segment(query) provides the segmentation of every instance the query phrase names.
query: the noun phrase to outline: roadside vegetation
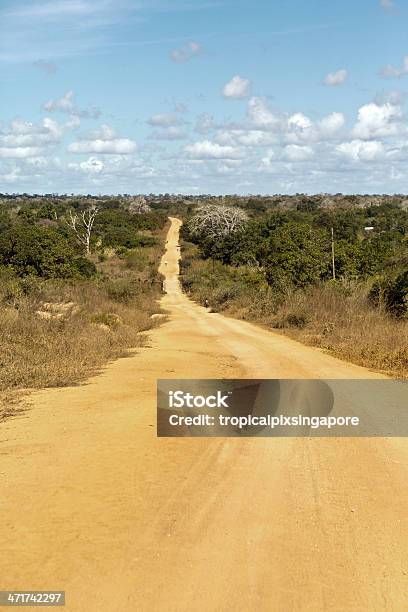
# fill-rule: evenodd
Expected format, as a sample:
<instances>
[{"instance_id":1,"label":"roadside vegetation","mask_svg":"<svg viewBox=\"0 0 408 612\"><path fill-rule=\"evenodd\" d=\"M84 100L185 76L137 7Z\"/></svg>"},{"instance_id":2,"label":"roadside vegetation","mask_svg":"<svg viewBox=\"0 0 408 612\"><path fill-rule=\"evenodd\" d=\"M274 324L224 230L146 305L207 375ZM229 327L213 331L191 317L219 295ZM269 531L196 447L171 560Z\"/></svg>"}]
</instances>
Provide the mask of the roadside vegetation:
<instances>
[{"instance_id":1,"label":"roadside vegetation","mask_svg":"<svg viewBox=\"0 0 408 612\"><path fill-rule=\"evenodd\" d=\"M119 200L99 204L91 233L89 253L69 224L70 212L80 219L88 204L72 202L29 201L2 208L0 218L0 339L2 351L0 362L0 418L12 412L13 391L52 386L63 386L80 381L111 360L144 343L141 332L152 327L156 320L150 316L158 312L162 281L157 271L166 232L166 214L149 210L134 211ZM86 229L78 224L78 232Z\"/></svg>"},{"instance_id":2,"label":"roadside vegetation","mask_svg":"<svg viewBox=\"0 0 408 612\"><path fill-rule=\"evenodd\" d=\"M408 199L404 196L275 196L231 197L154 195L133 197L125 195L115 197L14 195L0 194L0 418L13 412L17 394L27 389L73 384L92 374L107 362L143 344L141 332L154 326L163 283L157 270L164 243L168 214L184 219L181 267L183 288L200 304L208 300L212 310L257 322L356 363L397 376L408 376Z\"/></svg>"},{"instance_id":3,"label":"roadside vegetation","mask_svg":"<svg viewBox=\"0 0 408 612\"><path fill-rule=\"evenodd\" d=\"M250 216L230 232L222 219L224 213L206 225L196 211L187 219L183 232L182 285L192 298L203 304L207 298L212 310L264 324L308 344L322 348L346 360L400 377L408 376L408 212L397 202L377 203L360 208L352 204L346 206L322 207L311 198L306 197L291 208L274 207L268 210L256 206L248 211Z\"/></svg>"}]
</instances>

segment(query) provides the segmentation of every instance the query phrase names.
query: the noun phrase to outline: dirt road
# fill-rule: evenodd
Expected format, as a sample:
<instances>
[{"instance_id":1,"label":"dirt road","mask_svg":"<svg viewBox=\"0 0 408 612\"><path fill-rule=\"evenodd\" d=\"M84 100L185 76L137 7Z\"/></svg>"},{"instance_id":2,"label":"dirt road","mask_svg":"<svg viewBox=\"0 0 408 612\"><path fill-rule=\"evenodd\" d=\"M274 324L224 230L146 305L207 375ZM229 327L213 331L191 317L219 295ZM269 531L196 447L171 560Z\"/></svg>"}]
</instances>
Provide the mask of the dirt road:
<instances>
[{"instance_id":1,"label":"dirt road","mask_svg":"<svg viewBox=\"0 0 408 612\"><path fill-rule=\"evenodd\" d=\"M201 438L157 439L155 425L155 386L157 378L284 377L363 378L377 375L249 324L207 313L180 293L177 276L179 222L173 219L162 265L168 292L161 303L170 313L169 320L149 334L149 347L108 366L102 374L77 387L36 392L32 398L32 409L0 426L1 530L0 589L65 589L68 611L226 611L406 610L408 606L407 443L402 439L233 439Z\"/></svg>"}]
</instances>

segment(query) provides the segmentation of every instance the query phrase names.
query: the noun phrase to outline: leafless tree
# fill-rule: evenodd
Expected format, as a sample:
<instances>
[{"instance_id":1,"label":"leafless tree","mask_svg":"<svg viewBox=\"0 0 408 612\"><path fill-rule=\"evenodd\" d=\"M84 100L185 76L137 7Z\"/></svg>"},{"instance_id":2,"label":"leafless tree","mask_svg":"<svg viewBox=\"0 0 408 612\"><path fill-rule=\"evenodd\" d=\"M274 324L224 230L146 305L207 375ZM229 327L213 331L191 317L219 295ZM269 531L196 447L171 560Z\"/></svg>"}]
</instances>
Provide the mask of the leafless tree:
<instances>
[{"instance_id":1,"label":"leafless tree","mask_svg":"<svg viewBox=\"0 0 408 612\"><path fill-rule=\"evenodd\" d=\"M237 231L243 227L247 220L247 214L242 209L223 205L210 204L208 205L200 205L197 209L195 214L189 222L188 227L193 236L204 235L211 239L221 238Z\"/></svg>"},{"instance_id":2,"label":"leafless tree","mask_svg":"<svg viewBox=\"0 0 408 612\"><path fill-rule=\"evenodd\" d=\"M76 212L71 209L69 211L69 218L64 220L68 226L74 233L77 239L85 248L87 254L90 254L90 242L95 219L99 209L95 205L79 213Z\"/></svg>"},{"instance_id":3,"label":"leafless tree","mask_svg":"<svg viewBox=\"0 0 408 612\"><path fill-rule=\"evenodd\" d=\"M135 214L140 214L147 213L151 211L151 209L146 200L143 196L138 196L134 198L133 198L128 207L129 212Z\"/></svg>"}]
</instances>

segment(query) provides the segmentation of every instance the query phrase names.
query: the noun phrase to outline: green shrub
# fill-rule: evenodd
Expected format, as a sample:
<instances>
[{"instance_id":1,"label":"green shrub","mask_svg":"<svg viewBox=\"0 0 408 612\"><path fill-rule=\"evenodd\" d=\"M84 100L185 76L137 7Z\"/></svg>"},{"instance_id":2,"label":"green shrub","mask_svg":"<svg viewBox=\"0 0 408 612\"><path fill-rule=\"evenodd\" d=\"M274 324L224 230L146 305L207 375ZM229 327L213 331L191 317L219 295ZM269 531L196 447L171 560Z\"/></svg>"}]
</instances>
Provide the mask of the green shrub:
<instances>
[{"instance_id":1,"label":"green shrub","mask_svg":"<svg viewBox=\"0 0 408 612\"><path fill-rule=\"evenodd\" d=\"M302 287L317 283L328 275L329 261L328 250L328 240L324 231L313 229L308 224L290 222L283 226L277 228L270 233L269 239L265 246L265 259L266 277L270 285L281 291L287 286Z\"/></svg>"},{"instance_id":2,"label":"green shrub","mask_svg":"<svg viewBox=\"0 0 408 612\"><path fill-rule=\"evenodd\" d=\"M109 280L106 284L106 291L108 296L112 299L119 302L128 303L135 298L138 293L138 288L136 283L131 281L126 278L117 278L119 279Z\"/></svg>"},{"instance_id":3,"label":"green shrub","mask_svg":"<svg viewBox=\"0 0 408 612\"><path fill-rule=\"evenodd\" d=\"M408 316L408 270L399 275L391 287L389 292L388 301L390 309L394 311L397 315L402 316Z\"/></svg>"},{"instance_id":4,"label":"green shrub","mask_svg":"<svg viewBox=\"0 0 408 612\"><path fill-rule=\"evenodd\" d=\"M397 316L402 317L408 316L408 270L406 270L393 279L385 277L375 282L370 292L369 297L374 304L378 305L382 302L389 311Z\"/></svg>"},{"instance_id":5,"label":"green shrub","mask_svg":"<svg viewBox=\"0 0 408 612\"><path fill-rule=\"evenodd\" d=\"M66 278L74 276L77 271L75 264L75 253L64 237L55 230L36 226L18 225L4 233L0 238L0 264L10 267L18 276L37 276L45 278L59 277Z\"/></svg>"},{"instance_id":6,"label":"green shrub","mask_svg":"<svg viewBox=\"0 0 408 612\"><path fill-rule=\"evenodd\" d=\"M73 267L77 272L79 276L87 278L91 278L95 275L97 271L96 267L94 263L88 259L84 257L77 257L73 263Z\"/></svg>"}]
</instances>

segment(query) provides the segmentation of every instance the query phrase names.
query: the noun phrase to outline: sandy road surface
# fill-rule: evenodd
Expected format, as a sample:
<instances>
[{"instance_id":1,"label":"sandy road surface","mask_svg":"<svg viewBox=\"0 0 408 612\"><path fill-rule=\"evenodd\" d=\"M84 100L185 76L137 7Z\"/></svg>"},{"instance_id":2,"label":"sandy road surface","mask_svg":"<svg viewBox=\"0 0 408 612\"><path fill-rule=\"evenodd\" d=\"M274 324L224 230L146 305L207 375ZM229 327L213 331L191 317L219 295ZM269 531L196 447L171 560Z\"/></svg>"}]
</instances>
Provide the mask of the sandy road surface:
<instances>
[{"instance_id":1,"label":"sandy road surface","mask_svg":"<svg viewBox=\"0 0 408 612\"><path fill-rule=\"evenodd\" d=\"M166 273L168 293L162 303L170 312L169 321L149 334L151 347L109 365L103 373L80 387L35 392L32 410L0 426L0 514L1 520L0 589L65 589L69 611L234 611L408 610L407 442L399 439L157 439L155 433L155 383L157 378L220 377L374 377L373 373L334 359L316 350L244 323L209 314L180 294L177 281L178 257L177 251L178 221L173 219L162 270Z\"/></svg>"}]
</instances>

